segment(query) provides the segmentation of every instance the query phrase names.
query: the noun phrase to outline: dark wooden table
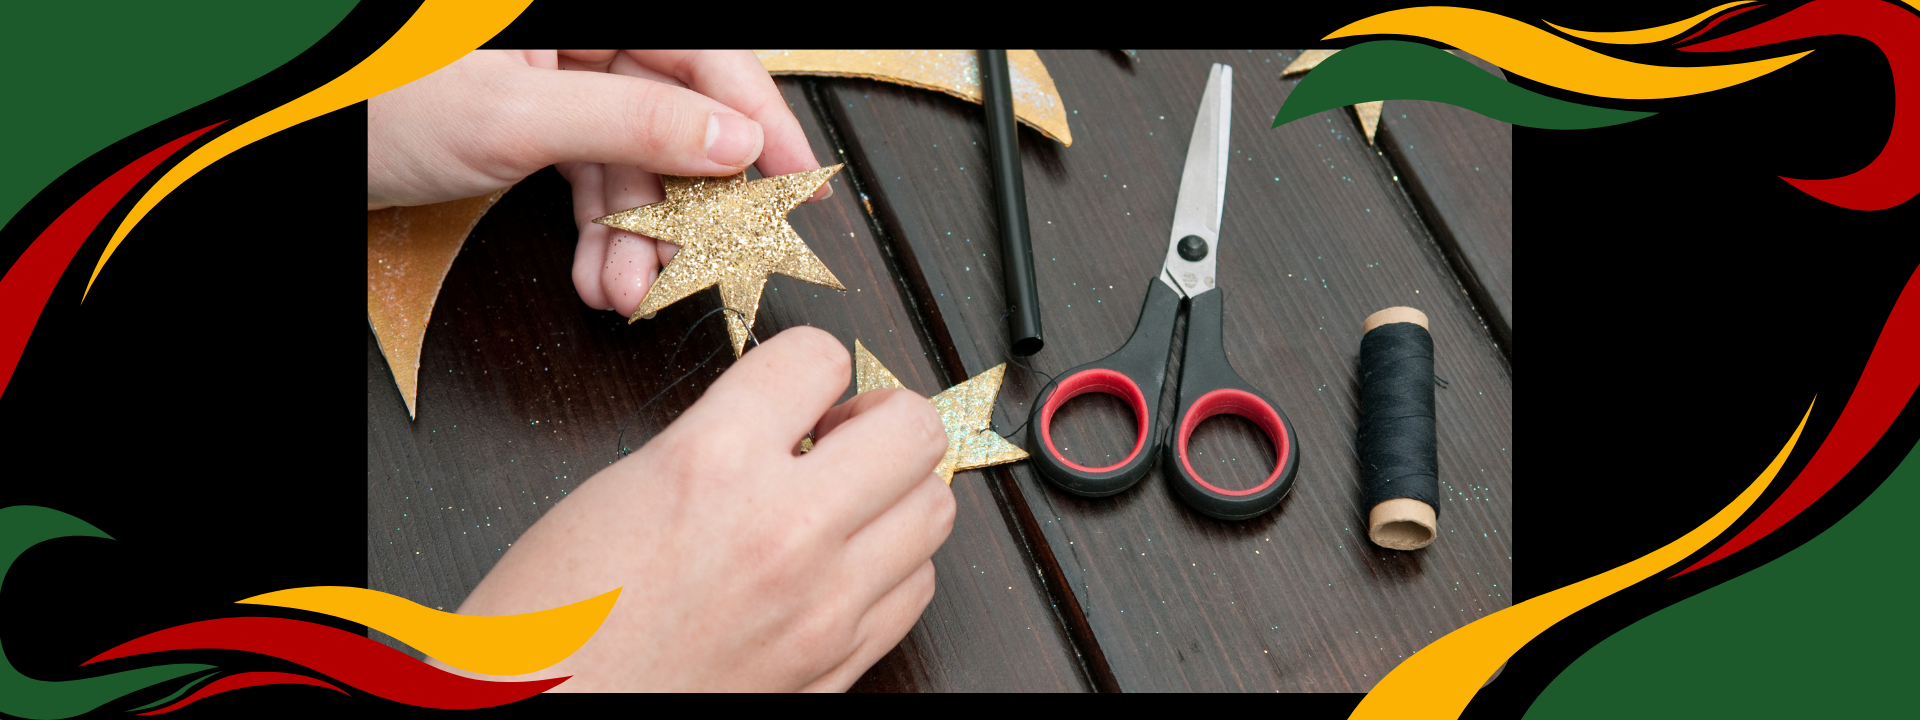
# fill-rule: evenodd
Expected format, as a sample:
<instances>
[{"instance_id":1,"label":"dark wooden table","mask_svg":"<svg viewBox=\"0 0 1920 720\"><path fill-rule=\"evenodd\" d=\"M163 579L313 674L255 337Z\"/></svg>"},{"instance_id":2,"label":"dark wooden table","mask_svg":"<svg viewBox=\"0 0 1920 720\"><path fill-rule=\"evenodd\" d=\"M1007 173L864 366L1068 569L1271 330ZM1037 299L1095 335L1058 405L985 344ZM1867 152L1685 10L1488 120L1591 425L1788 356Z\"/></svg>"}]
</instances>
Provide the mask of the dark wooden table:
<instances>
[{"instance_id":1,"label":"dark wooden table","mask_svg":"<svg viewBox=\"0 0 1920 720\"><path fill-rule=\"evenodd\" d=\"M1447 105L1389 101L1376 146L1369 146L1344 108L1270 130L1271 119L1296 81L1278 74L1298 50L1145 52L1136 66L1107 51L1041 51L1068 110L1076 145L1066 149L1023 127L1021 140L1047 346L1027 364L1051 374L1107 354L1126 340L1162 255L1187 141L1210 62L1235 66L1231 161L1219 273L1226 300L1226 348L1237 371L1276 400L1296 424L1303 452L1294 492L1275 512L1246 522L1220 522L1194 513L1173 496L1158 470L1128 493L1093 501L1052 490L1025 462L955 475L956 528L935 558L940 588L915 630L856 685L859 690L1124 690L1365 691L1406 656L1453 629L1512 604L1511 127ZM581 305L568 280L575 233L566 183L547 169L512 190L475 229L445 283L422 354L418 419L410 422L370 331L368 345L368 586L451 611L522 531L616 455L622 441L635 448L674 419L732 360L724 355L635 417L635 409L727 340L718 321L697 329L676 358L675 342L719 297L703 292L637 324ZM909 388L930 395L1008 359L1000 262L980 108L941 94L870 81L786 78L778 81L822 162L848 161L830 200L795 210L792 224L849 288L842 294L776 275L769 283L756 329L763 337L805 323L866 344ZM1430 315L1435 343L1442 493L1440 540L1414 553L1384 550L1367 542L1354 442L1361 319L1391 305L1414 305ZM1115 399L1093 394L1068 403L1055 422L1067 454L1089 462L1132 447L1131 413ZM1200 457L1219 459L1218 483L1256 483L1273 464L1272 450L1254 425L1229 415L1204 422L1193 441ZM1013 364L999 398L995 428L1005 433L1021 423L1045 378Z\"/></svg>"}]
</instances>

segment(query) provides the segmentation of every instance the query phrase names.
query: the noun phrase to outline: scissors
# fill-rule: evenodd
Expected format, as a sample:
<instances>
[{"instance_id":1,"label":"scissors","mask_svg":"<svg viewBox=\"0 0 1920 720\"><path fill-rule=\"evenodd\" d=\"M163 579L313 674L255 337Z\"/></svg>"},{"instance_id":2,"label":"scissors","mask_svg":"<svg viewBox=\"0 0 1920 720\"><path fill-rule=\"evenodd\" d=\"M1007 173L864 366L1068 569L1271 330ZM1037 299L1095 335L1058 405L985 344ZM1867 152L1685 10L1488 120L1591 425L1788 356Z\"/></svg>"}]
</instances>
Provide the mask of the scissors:
<instances>
[{"instance_id":1,"label":"scissors","mask_svg":"<svg viewBox=\"0 0 1920 720\"><path fill-rule=\"evenodd\" d=\"M1061 489L1080 496L1103 497L1119 493L1138 483L1162 453L1173 486L1184 501L1206 515L1230 521L1258 516L1277 506L1291 488L1300 452L1293 426L1277 406L1234 371L1225 354L1222 333L1223 291L1216 284L1219 227L1223 210L1231 104L1231 66L1212 65L1187 153L1164 265L1151 283L1135 329L1128 342L1110 356L1069 370L1043 388L1033 406L1030 424L1039 440L1034 462L1045 478ZM1056 448L1050 432L1053 415L1070 399L1092 392L1114 395L1132 405L1139 434L1129 456L1114 465L1091 468L1066 458ZM1246 490L1227 490L1202 478L1188 457L1189 440L1200 423L1219 414L1239 415L1259 426L1272 441L1277 463L1263 482ZM1153 432L1177 315L1183 300L1188 307L1188 334L1183 357L1176 413L1163 442Z\"/></svg>"}]
</instances>

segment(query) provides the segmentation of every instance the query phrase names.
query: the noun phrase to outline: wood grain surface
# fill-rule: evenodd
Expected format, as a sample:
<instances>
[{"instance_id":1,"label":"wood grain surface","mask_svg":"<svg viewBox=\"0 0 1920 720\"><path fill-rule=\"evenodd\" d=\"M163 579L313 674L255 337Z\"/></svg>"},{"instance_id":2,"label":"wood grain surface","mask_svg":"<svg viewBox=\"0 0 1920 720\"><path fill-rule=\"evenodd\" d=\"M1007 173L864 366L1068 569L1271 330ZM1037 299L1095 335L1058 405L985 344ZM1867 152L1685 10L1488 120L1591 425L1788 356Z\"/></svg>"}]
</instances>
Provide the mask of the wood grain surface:
<instances>
[{"instance_id":1,"label":"wood grain surface","mask_svg":"<svg viewBox=\"0 0 1920 720\"><path fill-rule=\"evenodd\" d=\"M1438 102L1405 100L1386 103L1376 144L1386 152L1448 257L1463 286L1467 289L1491 332L1511 361L1513 307L1512 125L1456 106ZM1505 77L1497 68L1472 55L1455 52L1490 73Z\"/></svg>"},{"instance_id":2,"label":"wood grain surface","mask_svg":"<svg viewBox=\"0 0 1920 720\"><path fill-rule=\"evenodd\" d=\"M483 219L455 262L433 316L421 359L419 419L411 424L370 332L368 342L368 586L451 612L514 540L566 494L614 460L621 445L636 449L691 404L733 359L717 314L695 329L676 358L675 347L692 322L720 304L716 291L703 292L631 326L613 313L590 310L580 302L569 279L576 233L566 182L549 168L518 185ZM934 558L939 590L911 634L855 687L864 690L1078 690L1088 688L1085 674L1063 632L1030 557L979 472L963 472L953 481L958 507L953 533ZM792 225L848 288L844 293L775 275L769 282L754 331L763 338L802 323L831 331L849 346L858 338L909 388L929 395L945 388L901 297L895 273L872 236L857 195L840 179L833 197L792 211ZM780 81L821 160L831 164L833 154L795 81ZM712 363L635 416L636 408L718 349Z\"/></svg>"},{"instance_id":3,"label":"wood grain surface","mask_svg":"<svg viewBox=\"0 0 1920 720\"><path fill-rule=\"evenodd\" d=\"M1095 501L1056 492L1023 464L999 468L1013 514L1056 560L1043 564L1072 595L1066 619L1101 686L1125 690L1362 691L1429 640L1509 604L1512 569L1511 378L1490 336L1384 157L1357 137L1348 117L1335 110L1276 129L1267 128L1291 85L1278 71L1297 51L1144 52L1138 65L1123 65L1106 52L1041 52L1068 108L1076 143L1065 149L1030 132L1022 134L1024 167L1047 346L1030 364L1050 374L1104 356L1125 341L1163 255L1186 145L1210 63L1235 65L1232 137L1220 260L1227 351L1238 372L1277 400L1299 429L1303 457L1293 494L1277 511L1251 521L1222 523L1194 513L1172 496L1157 470L1133 490ZM874 81L819 81L819 103L830 111L890 242L909 270L943 361L969 374L1006 360L1005 310L979 106ZM1355 449L1357 352L1364 316L1392 304L1418 306L1433 319L1437 372L1449 382L1438 394L1443 503L1440 540L1421 552L1386 551L1365 541ZM1098 459L1133 445L1130 413L1101 397L1069 403L1062 431L1071 458ZM1198 440L1226 482L1244 483L1265 473L1273 456L1247 424L1209 421ZM1010 371L997 416L1003 432L1024 421L1043 377Z\"/></svg>"},{"instance_id":4,"label":"wood grain surface","mask_svg":"<svg viewBox=\"0 0 1920 720\"><path fill-rule=\"evenodd\" d=\"M1129 690L1363 691L1430 640L1510 604L1512 575L1512 390L1509 337L1481 317L1511 318L1511 136L1389 102L1383 133L1434 155L1388 153L1369 147L1344 109L1268 128L1293 83L1278 72L1298 51L1141 51L1138 64L1106 51L1039 51L1067 106L1076 145L1066 149L1026 128L1020 134L1047 349L1007 370L994 427L1031 450L1025 419L1046 376L1112 353L1131 332L1146 290L1162 259L1187 142L1210 63L1235 67L1231 166L1219 250L1227 352L1237 372L1280 404L1300 433L1301 461L1294 492L1274 513L1244 522L1214 521L1185 507L1156 470L1131 491L1090 500L1057 492L1023 463L955 474L955 532L935 556L939 591L911 635L855 685L856 690ZM368 586L452 611L517 536L588 477L659 431L732 361L719 320L708 319L674 352L689 325L718 304L717 293L701 293L637 324L581 305L568 278L576 232L566 183L549 169L516 186L478 226L447 279L422 354L418 421L410 422L370 332L368 339ZM849 288L844 294L775 275L769 283L755 330L763 337L805 323L866 344L910 389L929 395L1008 359L998 240L980 106L940 94L860 79L779 79L822 162L848 161L831 198L793 211L793 225ZM1440 540L1420 552L1385 551L1366 541L1355 447L1361 319L1391 305L1417 306L1431 318L1435 343L1442 496ZM1239 417L1203 422L1192 448L1210 482L1241 488L1263 479L1275 458L1262 433ZM1116 399L1094 394L1067 403L1054 427L1068 457L1089 463L1132 448L1132 414ZM1485 158L1496 181L1462 175L1455 164ZM1486 280L1462 280L1466 271L1507 278L1503 306ZM1506 243L1465 246L1504 224ZM1178 328L1169 377L1177 377L1184 328ZM661 393L718 348L711 364Z\"/></svg>"}]
</instances>

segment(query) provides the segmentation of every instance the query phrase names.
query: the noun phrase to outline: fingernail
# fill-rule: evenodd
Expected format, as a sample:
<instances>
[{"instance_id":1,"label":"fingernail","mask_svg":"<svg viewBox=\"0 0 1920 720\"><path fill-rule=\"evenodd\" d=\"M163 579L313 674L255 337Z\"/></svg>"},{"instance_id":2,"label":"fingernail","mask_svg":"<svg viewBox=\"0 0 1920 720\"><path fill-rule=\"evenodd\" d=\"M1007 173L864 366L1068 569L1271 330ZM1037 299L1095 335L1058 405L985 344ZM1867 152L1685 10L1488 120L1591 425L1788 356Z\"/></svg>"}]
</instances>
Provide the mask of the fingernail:
<instances>
[{"instance_id":1,"label":"fingernail","mask_svg":"<svg viewBox=\"0 0 1920 720\"><path fill-rule=\"evenodd\" d=\"M758 123L744 117L720 113L710 115L706 138L706 153L709 160L719 164L734 167L743 167L749 164L758 156L761 144L761 130Z\"/></svg>"},{"instance_id":2,"label":"fingernail","mask_svg":"<svg viewBox=\"0 0 1920 720\"><path fill-rule=\"evenodd\" d=\"M834 191L830 183L821 186L814 196L806 202L815 202L824 200L833 196Z\"/></svg>"}]
</instances>

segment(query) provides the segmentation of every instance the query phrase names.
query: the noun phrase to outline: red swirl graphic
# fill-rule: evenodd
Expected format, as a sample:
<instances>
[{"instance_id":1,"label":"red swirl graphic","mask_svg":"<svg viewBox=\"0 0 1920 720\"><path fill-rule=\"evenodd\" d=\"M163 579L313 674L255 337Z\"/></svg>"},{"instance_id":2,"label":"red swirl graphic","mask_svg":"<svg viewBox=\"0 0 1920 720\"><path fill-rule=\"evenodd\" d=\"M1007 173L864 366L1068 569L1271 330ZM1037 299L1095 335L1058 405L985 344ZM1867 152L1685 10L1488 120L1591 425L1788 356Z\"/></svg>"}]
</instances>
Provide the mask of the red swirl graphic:
<instances>
[{"instance_id":1,"label":"red swirl graphic","mask_svg":"<svg viewBox=\"0 0 1920 720\"><path fill-rule=\"evenodd\" d=\"M184 135L149 152L102 181L65 210L38 236L0 280L0 306L8 310L0 314L0 394L5 389L37 321L60 277L86 239L118 202L155 168L195 139L223 123L216 123Z\"/></svg>"},{"instance_id":2,"label":"red swirl graphic","mask_svg":"<svg viewBox=\"0 0 1920 720\"><path fill-rule=\"evenodd\" d=\"M137 714L144 715L154 715L170 712L207 697L229 691L252 687L271 685L309 685L328 688L346 694L344 690L324 681L299 674L275 672L246 672L217 679L187 697L160 708Z\"/></svg>"},{"instance_id":3,"label":"red swirl graphic","mask_svg":"<svg viewBox=\"0 0 1920 720\"><path fill-rule=\"evenodd\" d=\"M1801 473L1760 516L1712 553L1669 577L1677 577L1731 555L1784 525L1831 489L1876 445L1920 386L1920 269L1916 269L1896 302L1854 390L1835 425Z\"/></svg>"},{"instance_id":4,"label":"red swirl graphic","mask_svg":"<svg viewBox=\"0 0 1920 720\"><path fill-rule=\"evenodd\" d=\"M528 698L564 682L568 677L522 682L493 682L466 678L433 667L372 639L323 625L281 618L246 617L209 620L168 628L131 640L92 658L85 664L135 655L185 649L220 649L245 651L289 660L379 697L417 706L442 709L474 709L502 705Z\"/></svg>"},{"instance_id":5,"label":"red swirl graphic","mask_svg":"<svg viewBox=\"0 0 1920 720\"><path fill-rule=\"evenodd\" d=\"M1723 52L1828 35L1845 35L1863 38L1875 44L1890 62L1894 80L1894 123L1886 145L1873 162L1853 173L1835 178L1815 180L1780 178L1809 194L1828 203L1855 210L1881 210L1900 205L1920 193L1920 119L1920 94L1912 90L1920 81L1920 15L1880 0L1816 0L1759 25L1680 49L1692 52Z\"/></svg>"}]
</instances>

